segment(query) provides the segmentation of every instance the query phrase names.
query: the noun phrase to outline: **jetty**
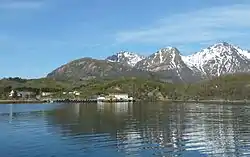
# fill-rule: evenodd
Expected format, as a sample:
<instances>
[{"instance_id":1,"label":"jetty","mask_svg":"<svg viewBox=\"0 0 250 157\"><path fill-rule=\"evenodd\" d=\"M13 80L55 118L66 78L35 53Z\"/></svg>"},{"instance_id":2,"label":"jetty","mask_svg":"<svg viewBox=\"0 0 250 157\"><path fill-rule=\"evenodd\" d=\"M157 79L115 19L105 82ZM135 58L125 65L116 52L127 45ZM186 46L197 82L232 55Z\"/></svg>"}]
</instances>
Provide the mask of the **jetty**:
<instances>
[{"instance_id":1,"label":"jetty","mask_svg":"<svg viewBox=\"0 0 250 157\"><path fill-rule=\"evenodd\" d=\"M50 102L61 103L97 103L97 99L52 99L54 100L50 100Z\"/></svg>"},{"instance_id":2,"label":"jetty","mask_svg":"<svg viewBox=\"0 0 250 157\"><path fill-rule=\"evenodd\" d=\"M61 103L90 103L105 102L111 103L122 102L135 102L135 100L101 100L101 101L97 99L55 99L53 100L48 100L48 102Z\"/></svg>"}]
</instances>

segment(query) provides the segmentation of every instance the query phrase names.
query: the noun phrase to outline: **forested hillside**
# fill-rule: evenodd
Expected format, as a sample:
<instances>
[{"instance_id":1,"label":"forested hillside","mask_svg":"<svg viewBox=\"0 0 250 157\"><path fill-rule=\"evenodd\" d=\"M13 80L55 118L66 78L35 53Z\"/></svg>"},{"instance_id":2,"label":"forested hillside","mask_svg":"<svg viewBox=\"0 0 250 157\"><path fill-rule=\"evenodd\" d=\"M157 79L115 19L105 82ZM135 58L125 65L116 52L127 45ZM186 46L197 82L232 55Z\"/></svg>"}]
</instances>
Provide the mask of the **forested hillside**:
<instances>
[{"instance_id":1,"label":"forested hillside","mask_svg":"<svg viewBox=\"0 0 250 157\"><path fill-rule=\"evenodd\" d=\"M89 98L96 95L114 93L127 93L132 96L140 100L208 100L217 99L233 100L237 100L250 99L250 74L232 74L230 75L223 76L216 78L196 83L190 84L185 84L169 83L163 82L159 79L155 78L147 79L149 78L133 77L122 77L115 79L93 79L79 82L59 81L47 78L27 80L18 78L12 78L0 80L0 92L2 98L6 98L11 89L37 92L41 91L50 92L61 93L64 91L76 90L81 92L81 98Z\"/></svg>"}]
</instances>

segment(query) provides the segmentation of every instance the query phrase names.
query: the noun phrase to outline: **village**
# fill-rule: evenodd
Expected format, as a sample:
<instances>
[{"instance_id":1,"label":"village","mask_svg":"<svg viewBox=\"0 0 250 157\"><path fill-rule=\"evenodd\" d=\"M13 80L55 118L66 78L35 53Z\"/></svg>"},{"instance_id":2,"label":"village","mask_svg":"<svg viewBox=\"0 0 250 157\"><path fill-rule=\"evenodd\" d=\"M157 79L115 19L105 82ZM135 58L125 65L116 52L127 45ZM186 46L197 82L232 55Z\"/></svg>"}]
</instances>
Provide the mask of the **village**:
<instances>
[{"instance_id":1,"label":"village","mask_svg":"<svg viewBox=\"0 0 250 157\"><path fill-rule=\"evenodd\" d=\"M134 102L135 100L133 97L126 93L114 93L106 94L94 95L89 98L86 98L82 99L81 96L81 92L77 91L72 91L59 93L62 95L58 97L58 93L50 92L42 92L38 94L34 92L28 91L22 91L12 90L9 94L9 99L12 100L35 100L47 102Z\"/></svg>"}]
</instances>

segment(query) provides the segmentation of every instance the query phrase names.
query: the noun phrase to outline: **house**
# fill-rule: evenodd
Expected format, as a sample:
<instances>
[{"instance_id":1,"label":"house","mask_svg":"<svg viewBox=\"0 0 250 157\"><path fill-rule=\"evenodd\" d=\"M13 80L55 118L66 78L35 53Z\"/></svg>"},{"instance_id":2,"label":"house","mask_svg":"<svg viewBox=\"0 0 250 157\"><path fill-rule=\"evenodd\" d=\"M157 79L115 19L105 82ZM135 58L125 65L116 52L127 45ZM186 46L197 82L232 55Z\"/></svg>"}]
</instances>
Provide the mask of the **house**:
<instances>
[{"instance_id":1,"label":"house","mask_svg":"<svg viewBox=\"0 0 250 157\"><path fill-rule=\"evenodd\" d=\"M129 97L128 100L132 102L134 101L134 98L133 97Z\"/></svg>"},{"instance_id":2,"label":"house","mask_svg":"<svg viewBox=\"0 0 250 157\"><path fill-rule=\"evenodd\" d=\"M118 94L109 94L109 96L111 99L122 100L128 100L129 98L128 94L120 94L116 93Z\"/></svg>"},{"instance_id":3,"label":"house","mask_svg":"<svg viewBox=\"0 0 250 157\"><path fill-rule=\"evenodd\" d=\"M9 94L9 97L13 97L15 92L13 89Z\"/></svg>"},{"instance_id":4,"label":"house","mask_svg":"<svg viewBox=\"0 0 250 157\"><path fill-rule=\"evenodd\" d=\"M81 93L77 92L73 94L76 96L80 96L80 94Z\"/></svg>"},{"instance_id":5,"label":"house","mask_svg":"<svg viewBox=\"0 0 250 157\"><path fill-rule=\"evenodd\" d=\"M13 97L26 98L34 97L37 95L33 92L25 91L16 91L12 90L9 94L9 97Z\"/></svg>"},{"instance_id":6,"label":"house","mask_svg":"<svg viewBox=\"0 0 250 157\"><path fill-rule=\"evenodd\" d=\"M80 94L80 92L76 91L75 91L72 93L76 96L79 96Z\"/></svg>"},{"instance_id":7,"label":"house","mask_svg":"<svg viewBox=\"0 0 250 157\"><path fill-rule=\"evenodd\" d=\"M102 96L98 96L100 97L97 97L97 101L105 101L106 99L106 98Z\"/></svg>"},{"instance_id":8,"label":"house","mask_svg":"<svg viewBox=\"0 0 250 157\"><path fill-rule=\"evenodd\" d=\"M44 97L49 96L54 94L50 92L49 92L43 92L40 94Z\"/></svg>"},{"instance_id":9,"label":"house","mask_svg":"<svg viewBox=\"0 0 250 157\"><path fill-rule=\"evenodd\" d=\"M35 97L36 94L34 92L24 91L18 91L17 94L18 97L25 98Z\"/></svg>"},{"instance_id":10,"label":"house","mask_svg":"<svg viewBox=\"0 0 250 157\"><path fill-rule=\"evenodd\" d=\"M116 94L112 93L114 94L110 94L106 96L104 95L100 95L95 98L98 102L111 101L126 102L132 102L134 101L133 97L129 97L128 94L124 94L114 93Z\"/></svg>"}]
</instances>

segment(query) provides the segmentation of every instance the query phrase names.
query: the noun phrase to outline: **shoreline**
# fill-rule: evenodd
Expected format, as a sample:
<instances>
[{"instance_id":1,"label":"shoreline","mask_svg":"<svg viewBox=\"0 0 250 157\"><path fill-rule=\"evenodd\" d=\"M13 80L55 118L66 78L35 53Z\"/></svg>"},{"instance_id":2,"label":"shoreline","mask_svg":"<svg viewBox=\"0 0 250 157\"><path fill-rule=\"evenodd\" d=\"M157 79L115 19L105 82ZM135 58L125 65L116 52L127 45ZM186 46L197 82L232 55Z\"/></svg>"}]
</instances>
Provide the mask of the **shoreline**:
<instances>
[{"instance_id":1,"label":"shoreline","mask_svg":"<svg viewBox=\"0 0 250 157\"><path fill-rule=\"evenodd\" d=\"M168 99L170 100L164 100L150 101L146 101L146 102L166 102L183 103L213 103L228 104L226 103L233 104L250 104L250 100L174 100ZM0 104L33 104L44 103L48 103L48 101L42 100L0 100ZM62 103L74 103L79 101L64 101L60 100L62 101L55 101L53 102ZM115 102L111 102L107 101L107 103L117 103ZM145 102L145 101L136 101L137 102ZM93 101L89 101L89 103L91 102ZM93 102L95 102L94 100ZM87 101L86 103L88 103Z\"/></svg>"},{"instance_id":2,"label":"shoreline","mask_svg":"<svg viewBox=\"0 0 250 157\"><path fill-rule=\"evenodd\" d=\"M250 100L165 100L168 102L176 102L191 103L213 103L228 104L226 103L233 104L247 104L249 103L250 105Z\"/></svg>"},{"instance_id":3,"label":"shoreline","mask_svg":"<svg viewBox=\"0 0 250 157\"><path fill-rule=\"evenodd\" d=\"M0 100L0 104L20 104L18 103L23 104L35 104L40 103L44 103L47 101L35 100Z\"/></svg>"}]
</instances>

